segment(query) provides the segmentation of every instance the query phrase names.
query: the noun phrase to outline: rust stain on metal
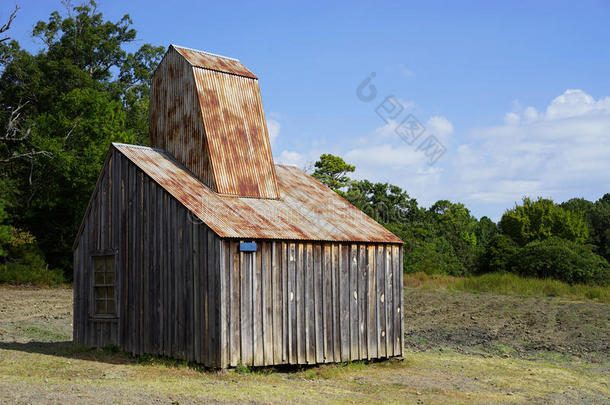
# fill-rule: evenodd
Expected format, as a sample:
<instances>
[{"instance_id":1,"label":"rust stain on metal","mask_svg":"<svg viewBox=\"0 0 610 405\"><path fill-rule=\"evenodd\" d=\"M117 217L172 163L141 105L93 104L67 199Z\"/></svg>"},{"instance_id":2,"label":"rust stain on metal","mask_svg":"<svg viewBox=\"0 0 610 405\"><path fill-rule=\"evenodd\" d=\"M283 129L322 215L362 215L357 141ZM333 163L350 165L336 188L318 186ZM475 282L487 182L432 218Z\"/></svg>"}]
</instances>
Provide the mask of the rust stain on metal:
<instances>
[{"instance_id":1,"label":"rust stain on metal","mask_svg":"<svg viewBox=\"0 0 610 405\"><path fill-rule=\"evenodd\" d=\"M170 48L173 48L183 56L192 66L231 74L250 78L257 79L257 77L242 64L239 60L232 58L192 49L170 44Z\"/></svg>"},{"instance_id":2,"label":"rust stain on metal","mask_svg":"<svg viewBox=\"0 0 610 405\"><path fill-rule=\"evenodd\" d=\"M154 147L166 150L170 153L206 184L213 188L214 182L208 151L208 146L197 98L197 92L191 65L185 62L183 57L170 47L162 62L153 76L150 99L150 144Z\"/></svg>"},{"instance_id":3,"label":"rust stain on metal","mask_svg":"<svg viewBox=\"0 0 610 405\"><path fill-rule=\"evenodd\" d=\"M400 239L331 190L296 167L276 165L278 183L280 195L280 199L265 199L220 195L209 188L169 154L159 149L120 144L112 144L115 148L155 181L221 237L248 239L272 239L396 243L403 243Z\"/></svg>"},{"instance_id":4,"label":"rust stain on metal","mask_svg":"<svg viewBox=\"0 0 610 405\"><path fill-rule=\"evenodd\" d=\"M237 60L172 45L155 73L151 90L150 119L150 145L166 150L205 183L219 193L247 197L277 199L279 195L276 170L273 161L266 122L257 78Z\"/></svg>"},{"instance_id":5,"label":"rust stain on metal","mask_svg":"<svg viewBox=\"0 0 610 405\"><path fill-rule=\"evenodd\" d=\"M209 154L215 181L215 188L218 193L261 198L278 198L276 176L259 89L258 81L237 76L204 69L195 68L194 73L200 106L209 148Z\"/></svg>"}]
</instances>

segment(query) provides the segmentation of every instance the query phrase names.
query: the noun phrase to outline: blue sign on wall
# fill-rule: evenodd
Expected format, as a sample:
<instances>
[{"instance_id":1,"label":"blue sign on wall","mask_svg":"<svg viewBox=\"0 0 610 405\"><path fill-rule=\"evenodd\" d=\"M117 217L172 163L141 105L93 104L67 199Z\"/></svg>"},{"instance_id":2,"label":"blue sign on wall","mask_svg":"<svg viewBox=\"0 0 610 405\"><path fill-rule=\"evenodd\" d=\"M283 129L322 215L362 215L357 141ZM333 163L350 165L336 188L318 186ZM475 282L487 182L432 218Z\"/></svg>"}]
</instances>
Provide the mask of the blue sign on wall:
<instances>
[{"instance_id":1,"label":"blue sign on wall","mask_svg":"<svg viewBox=\"0 0 610 405\"><path fill-rule=\"evenodd\" d=\"M253 252L257 251L257 244L254 242L241 242L240 245L240 251L243 252Z\"/></svg>"}]
</instances>

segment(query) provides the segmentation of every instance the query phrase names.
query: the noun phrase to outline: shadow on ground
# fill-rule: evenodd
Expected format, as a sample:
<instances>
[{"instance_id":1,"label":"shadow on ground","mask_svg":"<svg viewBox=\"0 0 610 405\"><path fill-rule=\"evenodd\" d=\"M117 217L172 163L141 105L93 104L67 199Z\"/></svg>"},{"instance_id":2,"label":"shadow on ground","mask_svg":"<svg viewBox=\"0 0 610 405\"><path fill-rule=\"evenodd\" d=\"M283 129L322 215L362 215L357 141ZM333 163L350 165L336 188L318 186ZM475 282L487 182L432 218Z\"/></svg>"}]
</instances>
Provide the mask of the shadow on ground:
<instances>
[{"instance_id":1,"label":"shadow on ground","mask_svg":"<svg viewBox=\"0 0 610 405\"><path fill-rule=\"evenodd\" d=\"M46 342L33 341L25 343L15 342L0 342L0 350L12 350L35 354L51 355L74 359L106 362L110 364L119 364L142 363L142 357L134 357L117 349L113 346L102 348L93 348L73 345L73 341L62 341Z\"/></svg>"}]
</instances>

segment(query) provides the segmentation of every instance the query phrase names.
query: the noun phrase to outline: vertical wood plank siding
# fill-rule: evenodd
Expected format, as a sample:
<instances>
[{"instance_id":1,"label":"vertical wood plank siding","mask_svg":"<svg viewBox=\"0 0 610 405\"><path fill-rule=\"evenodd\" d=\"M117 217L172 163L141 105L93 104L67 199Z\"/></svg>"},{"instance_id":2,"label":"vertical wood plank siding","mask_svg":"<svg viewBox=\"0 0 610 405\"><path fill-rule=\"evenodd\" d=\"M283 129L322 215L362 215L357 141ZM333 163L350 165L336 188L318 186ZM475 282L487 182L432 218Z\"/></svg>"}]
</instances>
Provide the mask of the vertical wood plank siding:
<instances>
[{"instance_id":1,"label":"vertical wood plank siding","mask_svg":"<svg viewBox=\"0 0 610 405\"><path fill-rule=\"evenodd\" d=\"M221 367L220 343L227 345L220 336L221 317L220 304L220 276L226 267L220 265L225 255L221 241L208 227L192 218L184 207L147 176L115 150L110 155L101 177L100 186L92 200L91 208L84 221L84 229L74 252L74 342L79 345L94 346L116 345L133 354L159 354L201 363L211 367ZM115 257L117 318L95 318L93 311L93 255L114 253Z\"/></svg>"},{"instance_id":2,"label":"vertical wood plank siding","mask_svg":"<svg viewBox=\"0 0 610 405\"><path fill-rule=\"evenodd\" d=\"M221 244L226 265L221 268L223 283L220 293L223 297L225 315L220 329L221 353L226 353L227 366L247 365L306 364L402 356L402 250L399 245L335 243L257 240L257 252L247 253L239 252L239 241L223 240Z\"/></svg>"},{"instance_id":3,"label":"vertical wood plank siding","mask_svg":"<svg viewBox=\"0 0 610 405\"><path fill-rule=\"evenodd\" d=\"M109 155L83 226L83 230L74 253L74 343L98 347L114 344L135 355L158 354L196 362L212 367L236 366L240 363L257 366L279 364L307 364L400 356L403 352L402 250L399 245L377 244L257 240L257 252L239 252L239 240L222 239L191 215L187 209L114 149ZM93 311L93 254L115 254L117 318L95 318Z\"/></svg>"}]
</instances>

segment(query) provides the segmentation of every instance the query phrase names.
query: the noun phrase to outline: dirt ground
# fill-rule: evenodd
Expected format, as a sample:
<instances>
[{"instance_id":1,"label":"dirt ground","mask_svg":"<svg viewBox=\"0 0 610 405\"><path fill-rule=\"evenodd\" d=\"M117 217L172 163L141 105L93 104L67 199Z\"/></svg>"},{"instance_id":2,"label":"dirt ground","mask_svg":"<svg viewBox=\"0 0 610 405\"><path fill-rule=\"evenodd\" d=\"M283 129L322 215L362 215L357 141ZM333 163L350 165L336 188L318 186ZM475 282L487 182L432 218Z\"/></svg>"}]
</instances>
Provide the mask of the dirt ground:
<instances>
[{"instance_id":1,"label":"dirt ground","mask_svg":"<svg viewBox=\"0 0 610 405\"><path fill-rule=\"evenodd\" d=\"M462 353L532 358L556 354L571 356L595 363L606 363L610 361L610 307L606 305L589 301L577 302L551 297L524 297L431 290L409 289L405 297L405 345L410 350L424 351L447 348Z\"/></svg>"},{"instance_id":2,"label":"dirt ground","mask_svg":"<svg viewBox=\"0 0 610 405\"><path fill-rule=\"evenodd\" d=\"M72 291L68 289L39 289L0 287L0 403L200 403L231 402L268 403L446 403L570 403L610 404L610 307L604 304L569 301L557 298L529 298L409 288L405 290L405 360L298 368L246 371L200 371L188 365L160 359L135 359L125 354L101 349L76 349L71 345L72 325Z\"/></svg>"},{"instance_id":3,"label":"dirt ground","mask_svg":"<svg viewBox=\"0 0 610 405\"><path fill-rule=\"evenodd\" d=\"M37 289L17 287L0 287L0 342L15 342L22 343L34 341L48 342L66 340L71 340L72 334L72 315L73 309L72 290L67 288L47 289Z\"/></svg>"}]
</instances>

